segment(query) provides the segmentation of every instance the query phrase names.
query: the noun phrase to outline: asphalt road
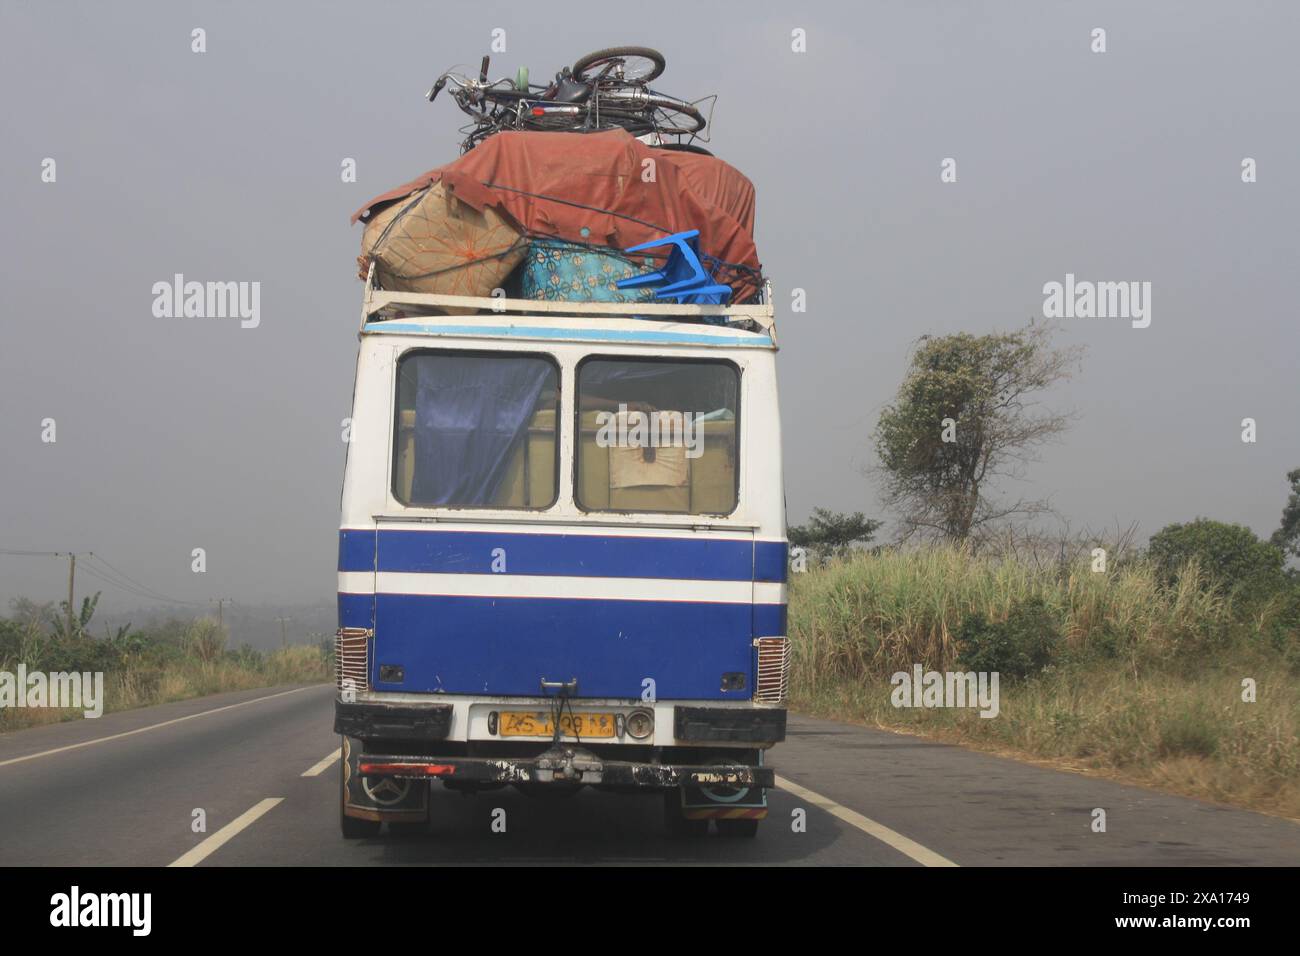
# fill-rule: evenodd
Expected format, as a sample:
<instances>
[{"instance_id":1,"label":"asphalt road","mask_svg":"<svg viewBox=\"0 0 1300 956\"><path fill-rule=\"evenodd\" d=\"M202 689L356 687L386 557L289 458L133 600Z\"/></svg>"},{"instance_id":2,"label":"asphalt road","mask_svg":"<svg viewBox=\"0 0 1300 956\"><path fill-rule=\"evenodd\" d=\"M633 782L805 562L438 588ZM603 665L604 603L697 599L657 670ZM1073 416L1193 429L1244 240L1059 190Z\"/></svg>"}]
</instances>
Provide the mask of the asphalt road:
<instances>
[{"instance_id":1,"label":"asphalt road","mask_svg":"<svg viewBox=\"0 0 1300 956\"><path fill-rule=\"evenodd\" d=\"M338 831L338 740L331 731L333 687L320 685L233 693L0 735L0 865L281 865L647 863L913 866L922 865L1300 865L1300 824L850 725L792 717L789 738L770 755L782 787L770 795L771 814L756 839L669 840L663 832L659 799L583 791L569 797L531 799L508 789L469 797L435 788L432 823L423 832L344 842ZM1091 832L1092 810L1106 809L1107 833ZM506 833L491 828L495 808L506 809ZM195 810L206 814L206 833L192 832ZM792 826L802 809L806 829Z\"/></svg>"}]
</instances>

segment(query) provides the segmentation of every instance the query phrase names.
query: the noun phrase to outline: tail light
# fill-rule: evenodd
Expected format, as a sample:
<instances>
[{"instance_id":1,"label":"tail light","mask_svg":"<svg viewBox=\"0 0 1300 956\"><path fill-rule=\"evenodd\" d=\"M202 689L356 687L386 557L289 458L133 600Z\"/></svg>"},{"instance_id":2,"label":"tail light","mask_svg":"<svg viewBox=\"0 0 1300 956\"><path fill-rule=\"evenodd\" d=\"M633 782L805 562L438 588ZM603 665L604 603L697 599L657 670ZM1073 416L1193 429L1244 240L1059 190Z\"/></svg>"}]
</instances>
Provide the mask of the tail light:
<instances>
[{"instance_id":1,"label":"tail light","mask_svg":"<svg viewBox=\"0 0 1300 956\"><path fill-rule=\"evenodd\" d=\"M788 639L784 637L766 637L757 639L753 642L757 648L757 677L754 698L754 702L768 704L781 704L787 700L791 649Z\"/></svg>"},{"instance_id":2,"label":"tail light","mask_svg":"<svg viewBox=\"0 0 1300 956\"><path fill-rule=\"evenodd\" d=\"M345 681L350 681L351 688L356 691L368 690L368 656L371 633L368 629L350 627L339 629L336 633L335 651L336 657L336 683L340 692L345 688Z\"/></svg>"},{"instance_id":3,"label":"tail light","mask_svg":"<svg viewBox=\"0 0 1300 956\"><path fill-rule=\"evenodd\" d=\"M443 776L449 776L455 773L455 765L404 761L368 761L362 758L358 765L359 773L368 776L380 776L391 775L401 777Z\"/></svg>"}]
</instances>

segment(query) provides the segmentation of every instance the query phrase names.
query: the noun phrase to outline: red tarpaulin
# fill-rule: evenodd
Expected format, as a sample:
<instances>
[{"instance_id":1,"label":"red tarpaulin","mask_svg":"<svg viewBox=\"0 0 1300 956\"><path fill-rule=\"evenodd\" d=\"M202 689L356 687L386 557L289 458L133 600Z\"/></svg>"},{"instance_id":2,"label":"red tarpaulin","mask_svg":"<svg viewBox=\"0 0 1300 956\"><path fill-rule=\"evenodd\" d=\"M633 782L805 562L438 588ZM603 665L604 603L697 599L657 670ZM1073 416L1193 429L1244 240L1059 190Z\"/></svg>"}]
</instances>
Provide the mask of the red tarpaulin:
<instances>
[{"instance_id":1,"label":"red tarpaulin","mask_svg":"<svg viewBox=\"0 0 1300 956\"><path fill-rule=\"evenodd\" d=\"M699 249L703 254L753 270L753 275L721 275L717 278L734 286L733 301L744 301L758 291L759 260L753 238L755 191L751 182L735 168L714 157L649 147L621 129L594 133L508 131L491 136L468 153L370 201L351 218L353 222L378 212L381 208L439 180L458 199L478 210L491 205L513 218L524 231L574 242L624 248L688 229L700 229Z\"/></svg>"}]
</instances>

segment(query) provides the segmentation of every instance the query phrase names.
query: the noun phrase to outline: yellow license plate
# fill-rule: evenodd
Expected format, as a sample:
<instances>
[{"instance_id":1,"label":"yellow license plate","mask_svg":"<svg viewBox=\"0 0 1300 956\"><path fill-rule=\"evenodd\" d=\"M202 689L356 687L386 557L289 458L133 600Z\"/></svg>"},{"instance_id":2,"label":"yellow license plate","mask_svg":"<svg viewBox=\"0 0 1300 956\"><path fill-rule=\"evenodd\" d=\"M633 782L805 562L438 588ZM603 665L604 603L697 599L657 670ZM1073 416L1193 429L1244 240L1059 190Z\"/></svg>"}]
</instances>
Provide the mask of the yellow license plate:
<instances>
[{"instance_id":1,"label":"yellow license plate","mask_svg":"<svg viewBox=\"0 0 1300 956\"><path fill-rule=\"evenodd\" d=\"M609 738L615 735L614 715L605 713L583 713L573 714L565 713L559 718L562 735L586 738ZM502 712L500 716L500 736L524 736L551 737L554 733L554 724L550 714L543 712Z\"/></svg>"}]
</instances>

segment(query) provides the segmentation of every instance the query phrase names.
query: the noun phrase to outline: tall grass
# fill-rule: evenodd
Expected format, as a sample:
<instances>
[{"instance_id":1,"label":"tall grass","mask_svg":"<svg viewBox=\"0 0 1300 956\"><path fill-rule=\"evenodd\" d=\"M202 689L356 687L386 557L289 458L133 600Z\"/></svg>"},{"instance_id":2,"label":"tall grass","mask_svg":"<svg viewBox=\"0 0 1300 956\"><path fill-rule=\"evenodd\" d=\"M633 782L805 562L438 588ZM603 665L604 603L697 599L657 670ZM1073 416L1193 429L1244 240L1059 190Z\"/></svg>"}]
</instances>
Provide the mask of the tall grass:
<instances>
[{"instance_id":1,"label":"tall grass","mask_svg":"<svg viewBox=\"0 0 1300 956\"><path fill-rule=\"evenodd\" d=\"M1152 567L1139 559L1105 573L1093 573L1088 563L1041 568L1013 558L973 556L961 548L937 547L857 555L798 576L791 581L789 633L793 641L792 704L799 709L1057 761L1183 792L1300 817L1300 638L1282 617L1283 600L1242 608L1190 566L1173 587L1162 587ZM889 676L921 664L928 670L960 670L958 636L970 614L1004 622L1017 604L1036 598L1044 603L1059 626L1060 640L1048 669L1022 681L1002 681L1000 716L987 720L968 710L894 708ZM1257 700L1242 701L1244 678L1256 681Z\"/></svg>"},{"instance_id":2,"label":"tall grass","mask_svg":"<svg viewBox=\"0 0 1300 956\"><path fill-rule=\"evenodd\" d=\"M790 602L790 634L795 640L794 679L803 687L815 687L821 682L910 669L914 662L944 670L957 660L956 634L966 616L978 612L995 621L1004 620L1015 604L1038 597L1059 617L1068 648L1085 653L1100 642L1110 649L1116 642L1145 654L1168 654L1181 646L1211 639L1231 623L1228 601L1208 586L1193 566L1174 589L1162 589L1151 567L1137 562L1110 573L1093 573L1086 564L1061 570L1036 568L1014 559L972 555L958 547L936 547L906 551L886 551L879 555L859 554L792 579Z\"/></svg>"},{"instance_id":3,"label":"tall grass","mask_svg":"<svg viewBox=\"0 0 1300 956\"><path fill-rule=\"evenodd\" d=\"M288 684L325 682L332 678L332 666L319 646L292 646L264 654L246 649L236 652L217 651L209 643L190 648L192 652L160 661L147 655L127 655L116 665L104 671L104 712L125 710L225 692ZM0 708L0 732L83 717L84 710L51 708ZM51 669L74 670L96 670L94 666L83 667L65 662ZM0 662L0 670L15 670L16 661Z\"/></svg>"},{"instance_id":4,"label":"tall grass","mask_svg":"<svg viewBox=\"0 0 1300 956\"><path fill-rule=\"evenodd\" d=\"M332 677L317 646L291 646L252 660L233 656L210 660L185 658L163 669L130 667L106 676L106 710L120 710L225 692L294 683L308 683L326 681Z\"/></svg>"}]
</instances>

